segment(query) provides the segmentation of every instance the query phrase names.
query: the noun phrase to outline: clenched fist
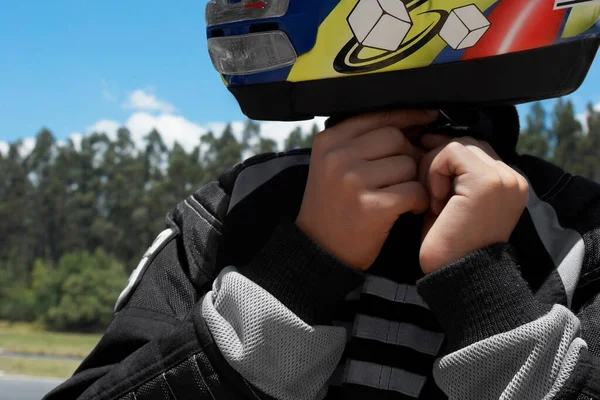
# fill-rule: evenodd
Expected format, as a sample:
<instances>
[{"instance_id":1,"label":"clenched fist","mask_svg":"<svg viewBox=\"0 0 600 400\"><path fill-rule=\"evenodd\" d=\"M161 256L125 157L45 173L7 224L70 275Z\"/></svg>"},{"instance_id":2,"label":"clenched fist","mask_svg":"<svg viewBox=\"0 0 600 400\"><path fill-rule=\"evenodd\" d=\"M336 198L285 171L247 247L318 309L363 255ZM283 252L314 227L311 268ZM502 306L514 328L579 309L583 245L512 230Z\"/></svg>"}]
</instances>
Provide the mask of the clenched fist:
<instances>
[{"instance_id":1,"label":"clenched fist","mask_svg":"<svg viewBox=\"0 0 600 400\"><path fill-rule=\"evenodd\" d=\"M393 225L400 215L408 212L423 213L429 208L429 197L425 188L417 179L417 167L421 151L413 146L401 131L408 127L425 125L434 121L438 112L424 111L399 111L365 115L349 119L317 135L314 141L308 179L300 211L295 224L317 243L345 263L359 270L367 270L376 259Z\"/></svg>"},{"instance_id":2,"label":"clenched fist","mask_svg":"<svg viewBox=\"0 0 600 400\"><path fill-rule=\"evenodd\" d=\"M420 265L425 274L432 272L461 258L476 250L494 244L508 241L526 205L528 197L528 184L525 178L501 161L489 144L470 138L452 139L436 135L426 135L422 140L424 147L433 150L423 157L420 167L420 181L428 188L431 200L430 211L426 217L420 254Z\"/></svg>"}]
</instances>

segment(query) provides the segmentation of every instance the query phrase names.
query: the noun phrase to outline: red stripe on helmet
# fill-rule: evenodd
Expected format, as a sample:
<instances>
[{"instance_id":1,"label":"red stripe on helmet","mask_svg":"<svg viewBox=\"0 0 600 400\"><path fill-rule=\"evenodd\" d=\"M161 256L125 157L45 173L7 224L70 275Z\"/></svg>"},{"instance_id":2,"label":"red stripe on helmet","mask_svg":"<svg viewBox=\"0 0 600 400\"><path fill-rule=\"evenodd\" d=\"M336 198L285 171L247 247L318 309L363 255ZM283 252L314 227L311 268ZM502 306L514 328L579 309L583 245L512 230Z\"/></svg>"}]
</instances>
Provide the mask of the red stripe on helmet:
<instances>
[{"instance_id":1,"label":"red stripe on helmet","mask_svg":"<svg viewBox=\"0 0 600 400\"><path fill-rule=\"evenodd\" d=\"M500 0L487 18L491 23L490 28L476 45L466 50L463 56L463 60L487 57L537 48L554 44L558 36L567 13L567 9L554 10L553 1L545 0Z\"/></svg>"}]
</instances>

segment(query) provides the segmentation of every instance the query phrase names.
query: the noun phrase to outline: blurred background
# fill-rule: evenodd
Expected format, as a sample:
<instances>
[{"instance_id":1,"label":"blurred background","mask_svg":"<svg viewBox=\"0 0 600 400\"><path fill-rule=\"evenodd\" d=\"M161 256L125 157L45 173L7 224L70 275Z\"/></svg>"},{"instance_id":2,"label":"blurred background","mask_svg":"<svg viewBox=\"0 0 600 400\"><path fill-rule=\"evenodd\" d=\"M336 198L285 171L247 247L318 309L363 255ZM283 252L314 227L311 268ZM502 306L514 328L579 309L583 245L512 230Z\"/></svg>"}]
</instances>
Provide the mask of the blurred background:
<instances>
[{"instance_id":1,"label":"blurred background","mask_svg":"<svg viewBox=\"0 0 600 400\"><path fill-rule=\"evenodd\" d=\"M204 26L204 1L102 1L63 0L52 2L6 2L0 15L0 399L35 399L61 380L46 380L39 377L66 378L95 344L111 318L114 303L141 256L164 226L163 217L168 210L201 185L216 178L220 171L256 153L310 146L313 135L323 127L324 119L294 123L247 121L211 66L207 53ZM518 150L551 160L569 171L600 182L600 61L596 61L585 84L574 94L562 99L520 106L522 129Z\"/></svg>"}]
</instances>

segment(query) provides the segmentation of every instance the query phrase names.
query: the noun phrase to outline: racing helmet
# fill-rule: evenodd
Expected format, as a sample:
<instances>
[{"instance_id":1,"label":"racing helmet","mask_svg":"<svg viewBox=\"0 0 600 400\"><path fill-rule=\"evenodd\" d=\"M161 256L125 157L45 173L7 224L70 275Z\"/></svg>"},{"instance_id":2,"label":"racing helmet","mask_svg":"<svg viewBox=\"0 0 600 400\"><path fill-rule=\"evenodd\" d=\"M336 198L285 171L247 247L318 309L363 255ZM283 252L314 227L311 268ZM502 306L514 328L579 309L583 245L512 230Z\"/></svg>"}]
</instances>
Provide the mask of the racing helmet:
<instances>
[{"instance_id":1,"label":"racing helmet","mask_svg":"<svg viewBox=\"0 0 600 400\"><path fill-rule=\"evenodd\" d=\"M596 0L211 0L206 7L208 50L213 64L247 116L252 119L289 121L396 108L490 107L512 105L566 95L577 89L585 79L600 44L600 3Z\"/></svg>"}]
</instances>

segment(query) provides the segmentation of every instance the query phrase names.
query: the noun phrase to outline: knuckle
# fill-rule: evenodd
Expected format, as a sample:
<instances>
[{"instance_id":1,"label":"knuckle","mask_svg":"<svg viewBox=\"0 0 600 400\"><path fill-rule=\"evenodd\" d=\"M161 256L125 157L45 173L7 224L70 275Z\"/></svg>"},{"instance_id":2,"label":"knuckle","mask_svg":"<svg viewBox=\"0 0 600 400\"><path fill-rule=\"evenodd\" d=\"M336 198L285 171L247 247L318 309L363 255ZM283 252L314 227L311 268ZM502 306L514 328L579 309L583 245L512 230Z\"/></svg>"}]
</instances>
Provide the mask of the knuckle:
<instances>
[{"instance_id":1,"label":"knuckle","mask_svg":"<svg viewBox=\"0 0 600 400\"><path fill-rule=\"evenodd\" d=\"M463 143L458 140L459 139L454 139L446 146L446 150L451 154L455 154L461 152L464 147Z\"/></svg>"},{"instance_id":2,"label":"knuckle","mask_svg":"<svg viewBox=\"0 0 600 400\"><path fill-rule=\"evenodd\" d=\"M363 181L360 175L357 171L351 169L347 169L341 174L340 179L342 186L343 187L350 190L355 190L362 189L364 186Z\"/></svg>"},{"instance_id":3,"label":"knuckle","mask_svg":"<svg viewBox=\"0 0 600 400\"><path fill-rule=\"evenodd\" d=\"M529 192L529 181L519 174L518 177L518 179L520 183L521 190L527 193Z\"/></svg>"},{"instance_id":4,"label":"knuckle","mask_svg":"<svg viewBox=\"0 0 600 400\"><path fill-rule=\"evenodd\" d=\"M518 175L517 180L519 184L519 188L520 194L525 198L523 199L527 200L529 196L529 182L523 177L519 174Z\"/></svg>"},{"instance_id":5,"label":"knuckle","mask_svg":"<svg viewBox=\"0 0 600 400\"><path fill-rule=\"evenodd\" d=\"M494 193L504 189L505 185L503 181L499 175L497 174L489 174L486 181L486 189L492 193Z\"/></svg>"},{"instance_id":6,"label":"knuckle","mask_svg":"<svg viewBox=\"0 0 600 400\"><path fill-rule=\"evenodd\" d=\"M511 177L504 180L503 184L504 186L508 191L513 192L520 192L521 188L519 181L517 177Z\"/></svg>"}]
</instances>

